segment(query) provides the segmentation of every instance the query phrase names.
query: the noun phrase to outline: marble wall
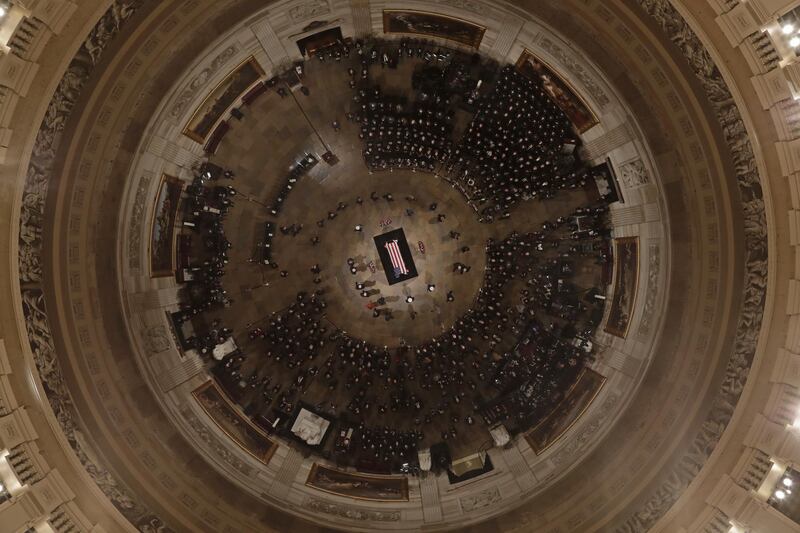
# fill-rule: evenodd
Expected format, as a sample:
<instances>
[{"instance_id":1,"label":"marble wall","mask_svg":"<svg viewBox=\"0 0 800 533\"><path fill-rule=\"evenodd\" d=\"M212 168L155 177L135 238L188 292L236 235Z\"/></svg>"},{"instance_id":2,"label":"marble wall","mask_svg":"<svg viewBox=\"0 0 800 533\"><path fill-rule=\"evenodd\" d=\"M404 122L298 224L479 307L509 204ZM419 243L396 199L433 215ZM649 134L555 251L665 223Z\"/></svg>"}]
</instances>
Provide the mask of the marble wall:
<instances>
[{"instance_id":1,"label":"marble wall","mask_svg":"<svg viewBox=\"0 0 800 533\"><path fill-rule=\"evenodd\" d=\"M733 158L743 209L747 253L745 279L746 290L735 351L731 354L726 377L708 418L691 449L653 494L642 510L629 518L619 531L638 531L653 525L666 512L702 466L727 425L740 396L755 349L764 302L767 252L764 207L750 141L731 95L714 63L690 28L666 0L641 0L641 5L686 56L715 109ZM167 531L168 527L139 503L126 486L95 462L74 419L69 393L63 383L41 292L43 211L54 160L60 145L62 132L77 99L104 50L142 2L134 0L114 2L89 35L59 84L35 143L23 193L19 240L19 275L30 344L51 405L74 450L98 485L132 523L143 529ZM133 202L126 243L126 266L131 273L142 269L143 228L134 221L142 219L155 181L152 177L161 164L189 165L197 151L173 135L216 79L225 75L226 67L258 44L265 66L278 67L295 56L291 44L311 19L341 25L347 32L364 31L364 10L369 7L374 28L383 6L393 7L391 2L347 2L312 0L271 5L265 17L247 22L252 35L226 47L216 48L182 83L166 108L172 125L156 132L164 142L150 154L149 167L131 180ZM554 36L532 31L529 23L504 24L515 17L497 5L467 0L443 0L441 9L456 13L467 12L472 19L490 21L483 50L496 57L511 58L525 46L536 46L569 76L604 116L603 129L592 134L598 138L615 128L619 113L605 84L581 58L571 53ZM575 427L573 437L548 458L547 472L554 472L573 464L607 426L614 411L623 405L619 389L611 387L591 415ZM635 328L640 341L652 337L658 329L653 316L659 300L659 279L663 279L668 252L657 231L643 244L643 308ZM502 488L495 479L469 495L442 494L443 513L431 515L435 521L461 515L480 515L521 497L523 482L510 482L517 488ZM351 506L304 495L297 505L331 517L373 523L392 523L412 515L399 510L381 510ZM657 180L647 154L631 154L630 138L613 145L618 154L623 185L630 190L644 188ZM221 451L217 434L203 428L196 413L183 412L193 434L208 447ZM658 222L658 214L642 192L642 215L627 226ZM225 464L245 475L252 475L252 464L223 450ZM532 455L521 445L520 455L527 462ZM552 480L554 475L542 472L539 479ZM304 472L292 469L299 478Z\"/></svg>"}]
</instances>

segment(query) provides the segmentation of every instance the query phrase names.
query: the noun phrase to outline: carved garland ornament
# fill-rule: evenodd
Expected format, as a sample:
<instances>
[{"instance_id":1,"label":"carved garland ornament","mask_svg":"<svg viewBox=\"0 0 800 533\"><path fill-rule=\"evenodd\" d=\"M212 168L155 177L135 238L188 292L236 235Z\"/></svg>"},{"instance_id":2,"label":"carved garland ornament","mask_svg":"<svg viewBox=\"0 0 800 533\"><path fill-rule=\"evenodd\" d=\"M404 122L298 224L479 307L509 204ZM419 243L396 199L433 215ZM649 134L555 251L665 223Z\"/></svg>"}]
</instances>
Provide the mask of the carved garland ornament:
<instances>
[{"instance_id":1,"label":"carved garland ornament","mask_svg":"<svg viewBox=\"0 0 800 533\"><path fill-rule=\"evenodd\" d=\"M660 248L658 242L651 242L648 247L649 251L648 260L648 272L647 290L645 298L645 303L638 331L638 334L643 337L649 334L652 323L654 317L659 277L661 265Z\"/></svg>"},{"instance_id":2,"label":"carved garland ornament","mask_svg":"<svg viewBox=\"0 0 800 533\"><path fill-rule=\"evenodd\" d=\"M317 499L310 498L305 500L303 507L310 510L352 520L375 522L396 522L401 520L400 512L396 511L388 511L366 510L345 505Z\"/></svg>"},{"instance_id":3,"label":"carved garland ornament","mask_svg":"<svg viewBox=\"0 0 800 533\"><path fill-rule=\"evenodd\" d=\"M463 497L459 499L460 504L463 512L466 513L494 505L502 499L501 495L497 487L487 488L473 495Z\"/></svg>"},{"instance_id":4,"label":"carved garland ornament","mask_svg":"<svg viewBox=\"0 0 800 533\"><path fill-rule=\"evenodd\" d=\"M637 159L622 165L620 169L620 179L627 188L634 188L648 184L650 182L648 173L643 161L641 159Z\"/></svg>"},{"instance_id":5,"label":"carved garland ornament","mask_svg":"<svg viewBox=\"0 0 800 533\"><path fill-rule=\"evenodd\" d=\"M140 252L141 244L142 227L144 222L145 204L147 198L147 194L151 181L151 177L143 175L137 188L134 200L131 228L129 233L128 248L128 260L129 268L134 269L141 268L141 256Z\"/></svg>"},{"instance_id":6,"label":"carved garland ornament","mask_svg":"<svg viewBox=\"0 0 800 533\"><path fill-rule=\"evenodd\" d=\"M289 9L289 17L295 22L305 20L312 17L325 14L330 13L330 6L326 0L312 0L293 7Z\"/></svg>"}]
</instances>

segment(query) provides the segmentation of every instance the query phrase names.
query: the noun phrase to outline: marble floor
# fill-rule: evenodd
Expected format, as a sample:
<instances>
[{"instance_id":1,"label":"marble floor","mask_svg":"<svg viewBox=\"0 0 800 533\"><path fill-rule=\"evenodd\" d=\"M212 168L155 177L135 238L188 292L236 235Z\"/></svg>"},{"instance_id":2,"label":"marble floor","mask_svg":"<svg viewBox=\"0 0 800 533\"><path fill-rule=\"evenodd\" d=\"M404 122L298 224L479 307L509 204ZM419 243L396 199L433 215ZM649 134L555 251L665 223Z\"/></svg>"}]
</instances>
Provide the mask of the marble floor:
<instances>
[{"instance_id":1,"label":"marble floor","mask_svg":"<svg viewBox=\"0 0 800 533\"><path fill-rule=\"evenodd\" d=\"M417 345L447 330L470 306L482 285L486 260L484 249L487 238L502 239L513 231L536 231L544 221L571 213L578 205L587 205L596 200L596 192L588 189L564 192L548 202L530 201L517 206L511 218L484 225L459 191L437 175L407 171L370 173L362 160L358 126L344 119L353 104L346 63L308 61L303 82L310 90L308 97L298 91L284 97L271 90L243 109L244 117L234 123L211 161L236 172L234 181L226 182L237 189L235 205L225 222L226 235L233 245L223 282L234 304L220 313L225 325L234 329L238 345L246 351L258 350L258 340L251 342L246 333L249 328L265 324L271 315L291 305L299 291L324 290L328 309L325 321L355 337L379 346ZM389 287L372 237L396 228L404 228L419 276ZM269 215L266 208L273 203L291 167L307 153L314 153L321 161L295 185L277 217ZM458 442L448 441L454 459L474 452L490 440L487 427L479 419L474 426L460 425ZM406 61L396 70L373 68L372 77L386 89L400 93L408 90L413 61ZM338 391L332 395L322 383L306 390L304 402L347 405L346 394ZM267 220L277 225L272 246L276 268L260 264L262 237ZM366 303L383 296L394 320L375 319ZM407 414L377 415L376 423L408 427ZM297 236L282 234L278 226L303 225ZM320 156L329 149L339 159L335 165L326 164ZM356 282L363 282L373 294L365 299L355 287ZM465 275L453 272L454 261L471 266ZM591 268L579 275L591 281L598 277L597 269ZM311 266L320 266L320 284L315 284ZM355 259L358 274L350 274L347 258ZM438 440L438 429L426 437L427 445ZM342 126L337 132L331 124L336 119ZM460 233L458 241L450 237L451 230ZM447 291L453 291L454 301L447 302ZM427 292L427 284L436 284L435 292ZM371 261L378 267L374 273L367 267ZM405 301L409 294L416 299L410 304ZM390 192L394 202L381 197ZM328 212L336 212L335 219L328 219ZM441 222L436 217L441 213L447 217ZM424 243L424 254L419 250L418 243ZM341 201L347 207L336 210ZM369 199L376 192L379 200Z\"/></svg>"}]
</instances>

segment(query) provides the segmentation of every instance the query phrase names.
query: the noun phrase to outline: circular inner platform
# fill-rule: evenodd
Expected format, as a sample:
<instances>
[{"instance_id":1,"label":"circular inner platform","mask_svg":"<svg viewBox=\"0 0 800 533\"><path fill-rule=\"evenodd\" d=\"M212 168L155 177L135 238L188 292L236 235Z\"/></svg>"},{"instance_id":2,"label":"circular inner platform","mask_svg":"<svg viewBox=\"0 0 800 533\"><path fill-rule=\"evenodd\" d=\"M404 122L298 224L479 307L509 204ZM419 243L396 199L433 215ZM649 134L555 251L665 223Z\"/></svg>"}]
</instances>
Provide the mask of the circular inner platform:
<instances>
[{"instance_id":1,"label":"circular inner platform","mask_svg":"<svg viewBox=\"0 0 800 533\"><path fill-rule=\"evenodd\" d=\"M487 224L474 204L444 173L396 169L374 172L365 163L362 123L344 118L355 109L347 68L359 65L356 54L340 62L307 61L302 82L309 91L268 92L247 108L223 141L211 161L234 172L232 181L220 180L214 185L235 187L234 205L224 220L225 237L232 243L222 283L231 301L227 308L213 310L208 314L233 331L236 343L248 355L227 387L247 412L264 413L271 407L287 414L296 408L280 399L290 397L300 404L371 427L391 427L403 431L420 430L420 446L431 446L457 428L459 438L447 440L455 457L476 452L488 438L488 423L476 411L511 385L480 383L502 367L505 354L514 352L530 329L524 308L535 303L542 282L531 285L530 277L499 274L503 288L491 294L486 326L469 326L464 320L477 307L486 311L486 304L476 305L487 279L488 244L502 245L543 231L548 248L527 259L508 255L522 252L512 243L505 252L495 251L495 271L510 260L533 273L566 253L570 236L554 224L556 219L568 220L578 208L597 204L599 197L595 185L560 190L553 198L521 200L510 218L500 217ZM418 276L390 285L373 237L402 228ZM390 95L415 94L409 82L423 60L406 60L393 70L370 65L370 81ZM569 298L577 299L600 283L601 267L590 255L572 254ZM460 138L475 115L458 108L453 118L453 138ZM289 173L309 153L318 159L285 190ZM298 315L315 291L324 299L325 308L307 316ZM448 392L452 380L474 380L472 390L465 384L456 403ZM264 246L266 226L271 223L270 255L265 265ZM233 366L217 369L223 383L229 382ZM456 358L455 369L441 361L440 351ZM409 399L416 409L388 409ZM561 398L554 381L548 404ZM373 353L370 363L359 362L359 353ZM328 162L321 156L330 151L336 158ZM281 194L279 211L271 212ZM309 355L297 361L298 350Z\"/></svg>"},{"instance_id":2,"label":"circular inner platform","mask_svg":"<svg viewBox=\"0 0 800 533\"><path fill-rule=\"evenodd\" d=\"M768 464L770 447L753 440L765 419L789 425L792 328L781 297L793 277L788 210L798 209L791 173L791 142L793 109L774 88L794 56L789 46L770 51L769 39L789 39L778 26L730 29L734 3L574 0L534 2L432 2L406 7L376 2L158 0L85 1L50 9L41 2L13 3L7 14L9 62L3 145L7 238L9 295L0 343L0 409L24 441L5 459L26 482L5 506L18 519L22 493L63 495L20 527L50 525L112 531L134 528L183 531L570 530L712 529L753 523L713 499L735 484L764 495L778 474ZM402 231L416 276L390 285L374 237ZM317 158L285 195L286 178L307 153ZM202 174L210 164L233 171L232 181ZM478 30L472 43L447 37L464 36L464 23Z\"/></svg>"}]
</instances>

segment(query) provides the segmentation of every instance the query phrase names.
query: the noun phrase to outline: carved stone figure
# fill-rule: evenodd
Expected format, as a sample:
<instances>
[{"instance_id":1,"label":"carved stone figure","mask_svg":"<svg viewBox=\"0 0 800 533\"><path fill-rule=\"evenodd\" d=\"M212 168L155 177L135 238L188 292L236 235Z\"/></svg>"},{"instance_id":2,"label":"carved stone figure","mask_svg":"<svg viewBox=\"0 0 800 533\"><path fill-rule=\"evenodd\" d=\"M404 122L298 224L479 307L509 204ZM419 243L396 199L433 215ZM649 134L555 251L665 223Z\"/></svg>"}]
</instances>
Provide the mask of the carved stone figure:
<instances>
[{"instance_id":1,"label":"carved stone figure","mask_svg":"<svg viewBox=\"0 0 800 533\"><path fill-rule=\"evenodd\" d=\"M162 325L158 325L147 328L144 332L145 347L150 354L159 353L168 350L171 345L168 332L166 326Z\"/></svg>"},{"instance_id":2,"label":"carved stone figure","mask_svg":"<svg viewBox=\"0 0 800 533\"><path fill-rule=\"evenodd\" d=\"M300 4L289 9L289 15L292 20L296 22L320 15L330 13L330 7L326 0L312 0Z\"/></svg>"},{"instance_id":3,"label":"carved stone figure","mask_svg":"<svg viewBox=\"0 0 800 533\"><path fill-rule=\"evenodd\" d=\"M633 188L641 186L650 182L647 170L641 159L636 159L622 165L620 169L621 180L626 187Z\"/></svg>"},{"instance_id":4,"label":"carved stone figure","mask_svg":"<svg viewBox=\"0 0 800 533\"><path fill-rule=\"evenodd\" d=\"M492 488L483 490L476 494L464 497L459 499L463 512L466 513L492 505L498 502L502 499L498 488L493 486Z\"/></svg>"},{"instance_id":5,"label":"carved stone figure","mask_svg":"<svg viewBox=\"0 0 800 533\"><path fill-rule=\"evenodd\" d=\"M571 464L573 459L581 450L586 444L592 440L595 433L602 428L607 427L607 419L609 415L616 406L620 396L611 393L604 401L589 423L582 427L581 431L577 434L572 435L564 444L562 448L557 454L553 456L552 461L555 466L559 466L563 464Z\"/></svg>"},{"instance_id":6,"label":"carved stone figure","mask_svg":"<svg viewBox=\"0 0 800 533\"><path fill-rule=\"evenodd\" d=\"M400 512L396 511L388 511L366 510L316 499L309 498L305 502L303 507L314 512L319 512L351 520L381 522L395 522L400 520Z\"/></svg>"},{"instance_id":7,"label":"carved stone figure","mask_svg":"<svg viewBox=\"0 0 800 533\"><path fill-rule=\"evenodd\" d=\"M182 410L181 414L199 438L209 446L210 446L214 453L238 471L247 476L251 475L253 471L252 467L237 457L231 450L228 444L220 441L213 433L206 424L197 417L189 408Z\"/></svg>"}]
</instances>

